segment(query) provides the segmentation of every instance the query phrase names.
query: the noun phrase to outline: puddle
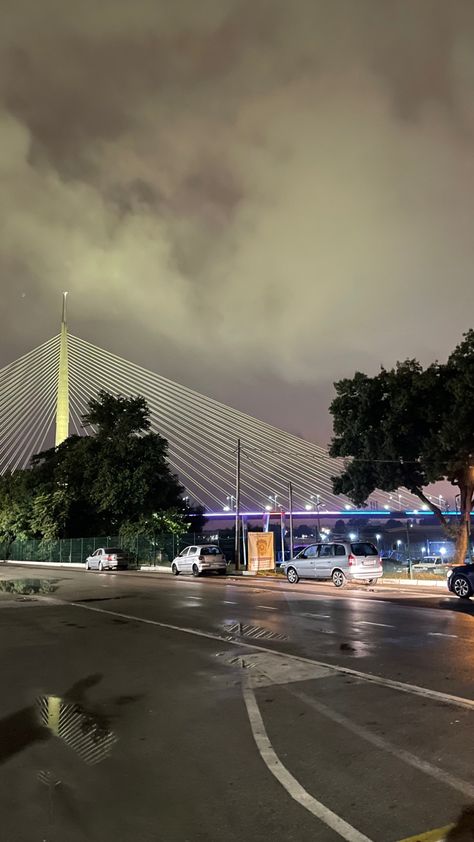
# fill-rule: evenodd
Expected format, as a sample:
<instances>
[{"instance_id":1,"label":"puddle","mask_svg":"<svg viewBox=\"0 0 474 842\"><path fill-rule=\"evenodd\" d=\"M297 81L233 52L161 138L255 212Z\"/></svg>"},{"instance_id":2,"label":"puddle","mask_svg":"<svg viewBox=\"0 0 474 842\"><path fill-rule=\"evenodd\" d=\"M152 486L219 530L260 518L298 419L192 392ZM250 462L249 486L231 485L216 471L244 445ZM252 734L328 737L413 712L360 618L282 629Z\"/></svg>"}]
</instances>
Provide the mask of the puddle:
<instances>
[{"instance_id":1,"label":"puddle","mask_svg":"<svg viewBox=\"0 0 474 842\"><path fill-rule=\"evenodd\" d=\"M288 639L286 635L272 631L261 626L256 626L240 623L235 623L231 625L224 625L223 627L226 634L254 639L267 640L273 640L284 641Z\"/></svg>"},{"instance_id":2,"label":"puddle","mask_svg":"<svg viewBox=\"0 0 474 842\"><path fill-rule=\"evenodd\" d=\"M78 703L67 701L57 695L38 696L37 703L41 723L52 735L60 739L79 756L82 761L89 765L95 765L105 759L110 753L118 738L109 726L109 719L104 715L96 712L92 712Z\"/></svg>"},{"instance_id":3,"label":"puddle","mask_svg":"<svg viewBox=\"0 0 474 842\"><path fill-rule=\"evenodd\" d=\"M38 742L46 742L52 738L61 739L85 764L92 765L99 763L109 755L119 738L111 727L111 717L105 714L102 706L98 707L88 703L85 697L88 690L100 682L103 676L91 675L77 682L62 696L47 694L36 697L35 703L0 720L0 764L4 763L12 757ZM118 709L138 700L139 696L128 695L115 697L109 701L108 706L112 711L112 715L117 715Z\"/></svg>"},{"instance_id":4,"label":"puddle","mask_svg":"<svg viewBox=\"0 0 474 842\"><path fill-rule=\"evenodd\" d=\"M366 657L372 653L374 647L358 640L352 640L349 642L345 642L340 644L340 650L356 658Z\"/></svg>"},{"instance_id":5,"label":"puddle","mask_svg":"<svg viewBox=\"0 0 474 842\"><path fill-rule=\"evenodd\" d=\"M34 579L26 578L24 579L0 580L0 592L22 595L43 594L50 594L58 589L57 579Z\"/></svg>"}]
</instances>

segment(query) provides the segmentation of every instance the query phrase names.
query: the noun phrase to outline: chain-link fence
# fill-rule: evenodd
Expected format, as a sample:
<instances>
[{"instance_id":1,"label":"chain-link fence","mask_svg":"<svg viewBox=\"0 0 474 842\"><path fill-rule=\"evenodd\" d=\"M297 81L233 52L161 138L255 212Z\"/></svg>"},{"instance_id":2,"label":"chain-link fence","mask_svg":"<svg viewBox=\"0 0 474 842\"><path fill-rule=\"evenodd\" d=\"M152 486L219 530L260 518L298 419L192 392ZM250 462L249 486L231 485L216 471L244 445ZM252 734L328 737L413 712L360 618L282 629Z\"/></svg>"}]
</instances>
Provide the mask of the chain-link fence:
<instances>
[{"instance_id":1,"label":"chain-link fence","mask_svg":"<svg viewBox=\"0 0 474 842\"><path fill-rule=\"evenodd\" d=\"M29 540L0 543L0 560L7 560L59 563L83 563L97 549L102 547L106 548L121 547L127 550L137 563L144 565L170 565L174 557L185 547L191 544L210 543L209 536L194 533L178 536L171 534L157 534L151 538L141 535L129 538L125 544L118 536L103 536L54 540ZM222 538L218 543L228 559L233 560L234 547L232 538Z\"/></svg>"}]
</instances>

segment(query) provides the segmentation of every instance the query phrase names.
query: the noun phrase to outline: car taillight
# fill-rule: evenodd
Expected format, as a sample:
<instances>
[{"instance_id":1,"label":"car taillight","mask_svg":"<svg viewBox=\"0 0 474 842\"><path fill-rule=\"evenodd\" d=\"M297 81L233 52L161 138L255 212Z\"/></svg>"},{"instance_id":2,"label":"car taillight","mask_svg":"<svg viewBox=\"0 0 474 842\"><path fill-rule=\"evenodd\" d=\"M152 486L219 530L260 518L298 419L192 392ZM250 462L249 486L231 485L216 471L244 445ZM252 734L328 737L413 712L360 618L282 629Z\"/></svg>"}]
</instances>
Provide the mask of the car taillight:
<instances>
[{"instance_id":1,"label":"car taillight","mask_svg":"<svg viewBox=\"0 0 474 842\"><path fill-rule=\"evenodd\" d=\"M110 561L112 560L112 556L111 555L107 555L104 557L106 561Z\"/></svg>"},{"instance_id":2,"label":"car taillight","mask_svg":"<svg viewBox=\"0 0 474 842\"><path fill-rule=\"evenodd\" d=\"M348 557L348 562L349 566L354 566L352 565L356 564L356 558L351 552Z\"/></svg>"}]
</instances>

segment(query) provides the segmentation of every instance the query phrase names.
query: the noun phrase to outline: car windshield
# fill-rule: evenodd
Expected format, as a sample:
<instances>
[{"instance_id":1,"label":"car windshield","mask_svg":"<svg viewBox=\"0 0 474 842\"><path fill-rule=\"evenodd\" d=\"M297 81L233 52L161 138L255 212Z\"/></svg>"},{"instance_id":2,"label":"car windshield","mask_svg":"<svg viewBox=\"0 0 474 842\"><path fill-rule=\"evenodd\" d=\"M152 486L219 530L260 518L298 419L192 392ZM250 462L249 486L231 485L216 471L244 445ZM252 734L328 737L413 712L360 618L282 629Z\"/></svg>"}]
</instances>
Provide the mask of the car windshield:
<instances>
[{"instance_id":1,"label":"car windshield","mask_svg":"<svg viewBox=\"0 0 474 842\"><path fill-rule=\"evenodd\" d=\"M125 551L120 548L107 548L103 551L108 554L112 554L125 553L123 552Z\"/></svg>"},{"instance_id":2,"label":"car windshield","mask_svg":"<svg viewBox=\"0 0 474 842\"><path fill-rule=\"evenodd\" d=\"M352 553L356 556L365 556L378 555L378 552L376 548L373 544L366 542L358 542L356 543L352 543L351 546Z\"/></svg>"},{"instance_id":3,"label":"car windshield","mask_svg":"<svg viewBox=\"0 0 474 842\"><path fill-rule=\"evenodd\" d=\"M218 547L210 546L202 548L201 553L203 555L221 555L221 551Z\"/></svg>"}]
</instances>

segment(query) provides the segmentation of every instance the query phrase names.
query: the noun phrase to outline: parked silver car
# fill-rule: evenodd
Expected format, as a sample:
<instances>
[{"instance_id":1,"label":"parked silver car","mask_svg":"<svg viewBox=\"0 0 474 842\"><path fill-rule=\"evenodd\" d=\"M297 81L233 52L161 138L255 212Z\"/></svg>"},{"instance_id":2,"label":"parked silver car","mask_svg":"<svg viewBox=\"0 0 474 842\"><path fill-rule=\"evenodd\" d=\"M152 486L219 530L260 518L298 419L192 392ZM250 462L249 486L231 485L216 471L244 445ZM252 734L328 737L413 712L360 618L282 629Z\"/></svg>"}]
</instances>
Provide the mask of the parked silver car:
<instances>
[{"instance_id":1,"label":"parked silver car","mask_svg":"<svg viewBox=\"0 0 474 842\"><path fill-rule=\"evenodd\" d=\"M292 584L297 583L300 578L317 579L331 579L336 587L343 587L348 581L361 580L374 585L382 575L383 570L379 553L377 549L372 543L363 541L323 543L310 545L303 549L297 556L281 565L281 569L285 572L288 580Z\"/></svg>"},{"instance_id":2,"label":"parked silver car","mask_svg":"<svg viewBox=\"0 0 474 842\"><path fill-rule=\"evenodd\" d=\"M192 573L195 577L205 572L215 572L221 575L226 575L226 559L220 548L215 545L195 545L186 547L180 553L173 561L171 566L172 574L177 575L180 573Z\"/></svg>"},{"instance_id":3,"label":"parked silver car","mask_svg":"<svg viewBox=\"0 0 474 842\"><path fill-rule=\"evenodd\" d=\"M130 566L131 560L127 552L119 548L109 548L99 548L91 555L86 560L86 570L96 569L100 571L107 569L112 570L126 569Z\"/></svg>"}]
</instances>

